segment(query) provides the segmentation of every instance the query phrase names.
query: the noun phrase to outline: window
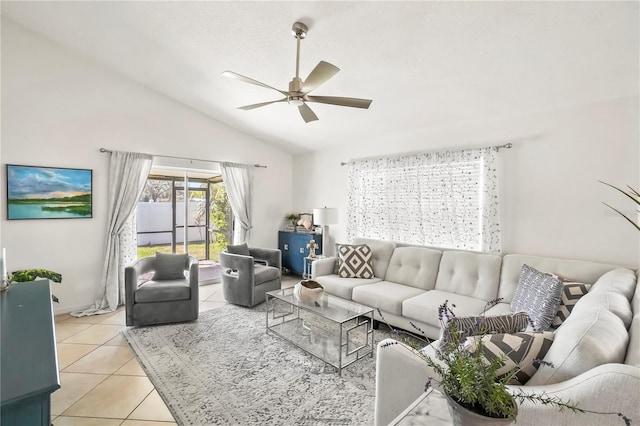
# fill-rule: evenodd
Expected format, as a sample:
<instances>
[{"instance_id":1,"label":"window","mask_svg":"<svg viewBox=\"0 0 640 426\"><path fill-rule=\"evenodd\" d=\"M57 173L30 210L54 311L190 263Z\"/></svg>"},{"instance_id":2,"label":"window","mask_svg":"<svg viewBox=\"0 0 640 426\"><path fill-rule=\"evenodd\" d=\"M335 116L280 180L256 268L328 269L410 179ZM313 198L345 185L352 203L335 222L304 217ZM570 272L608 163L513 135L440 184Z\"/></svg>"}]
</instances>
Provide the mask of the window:
<instances>
[{"instance_id":1,"label":"window","mask_svg":"<svg viewBox=\"0 0 640 426\"><path fill-rule=\"evenodd\" d=\"M495 161L495 147L474 150L438 152L350 162L349 181L348 235L351 240L356 236L390 240L404 243L490 252L500 252L500 234L498 213L497 180Z\"/></svg>"}]
</instances>

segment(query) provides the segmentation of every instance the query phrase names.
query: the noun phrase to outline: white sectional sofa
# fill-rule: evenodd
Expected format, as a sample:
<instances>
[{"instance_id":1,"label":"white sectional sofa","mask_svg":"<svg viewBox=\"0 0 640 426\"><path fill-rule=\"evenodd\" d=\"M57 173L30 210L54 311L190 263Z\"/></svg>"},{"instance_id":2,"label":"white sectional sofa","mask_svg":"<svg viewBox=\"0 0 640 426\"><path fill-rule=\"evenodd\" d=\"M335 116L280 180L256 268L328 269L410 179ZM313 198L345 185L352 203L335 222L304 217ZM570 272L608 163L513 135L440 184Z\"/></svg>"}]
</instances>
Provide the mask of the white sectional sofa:
<instances>
[{"instance_id":1,"label":"white sectional sofa","mask_svg":"<svg viewBox=\"0 0 640 426\"><path fill-rule=\"evenodd\" d=\"M511 254L503 257L489 254L411 246L376 240L356 239L353 244L366 244L372 248L374 279L341 278L334 273L336 258L321 259L313 263L312 277L323 285L328 293L380 309L385 320L393 326L413 331L415 323L431 339L439 338L438 306L446 300L455 305L456 316L481 314L487 301L500 297L502 302L486 311L488 315L507 313L517 285L522 265L527 264L542 272L553 273L587 284L593 284L588 293L579 300L568 319L556 330L553 343L545 357L555 368L542 367L522 389L526 391L544 392L577 402L583 408L606 412L622 412L636 423L640 422L640 294L637 290L639 276L629 269L616 265L584 261ZM375 425L386 425L400 413L423 392L426 379L433 374L418 355L404 345L384 345L382 341L377 350ZM527 404L519 406L518 425L558 425L625 424L618 417L558 411L556 407ZM432 344L422 350L434 355Z\"/></svg>"}]
</instances>

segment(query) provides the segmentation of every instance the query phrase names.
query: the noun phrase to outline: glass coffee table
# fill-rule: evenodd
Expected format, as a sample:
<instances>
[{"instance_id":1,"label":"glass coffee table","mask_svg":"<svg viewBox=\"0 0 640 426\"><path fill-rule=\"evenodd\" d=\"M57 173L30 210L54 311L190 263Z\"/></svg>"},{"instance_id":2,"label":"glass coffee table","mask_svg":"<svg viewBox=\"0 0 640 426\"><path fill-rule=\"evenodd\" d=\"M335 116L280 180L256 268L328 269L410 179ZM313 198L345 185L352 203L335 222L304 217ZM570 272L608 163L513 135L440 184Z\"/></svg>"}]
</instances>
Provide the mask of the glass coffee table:
<instances>
[{"instance_id":1,"label":"glass coffee table","mask_svg":"<svg viewBox=\"0 0 640 426\"><path fill-rule=\"evenodd\" d=\"M337 368L340 376L343 368L367 356L373 358L373 312L372 308L325 293L314 303L303 303L293 295L294 288L288 288L266 292L266 333L276 335L299 347L308 353Z\"/></svg>"}]
</instances>

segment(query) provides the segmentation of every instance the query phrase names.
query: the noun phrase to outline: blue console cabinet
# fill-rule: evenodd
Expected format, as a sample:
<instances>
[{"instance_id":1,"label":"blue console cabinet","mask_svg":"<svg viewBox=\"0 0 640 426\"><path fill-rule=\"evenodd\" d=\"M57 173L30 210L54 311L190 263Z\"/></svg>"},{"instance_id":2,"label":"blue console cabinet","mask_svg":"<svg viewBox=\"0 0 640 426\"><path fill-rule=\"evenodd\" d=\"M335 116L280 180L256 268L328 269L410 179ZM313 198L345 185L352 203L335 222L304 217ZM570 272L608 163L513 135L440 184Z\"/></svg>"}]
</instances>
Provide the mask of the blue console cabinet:
<instances>
[{"instance_id":1,"label":"blue console cabinet","mask_svg":"<svg viewBox=\"0 0 640 426\"><path fill-rule=\"evenodd\" d=\"M57 360L52 303L48 279L29 282L12 284L9 290L0 294L0 425L5 426L49 426L51 418L50 394L60 387Z\"/></svg>"},{"instance_id":2,"label":"blue console cabinet","mask_svg":"<svg viewBox=\"0 0 640 426\"><path fill-rule=\"evenodd\" d=\"M293 232L279 231L278 242L278 247L282 253L282 266L292 272L302 275L304 272L304 257L309 256L309 251L306 247L310 240L314 240L317 245L316 254L322 253L322 235L317 234L299 233Z\"/></svg>"}]
</instances>

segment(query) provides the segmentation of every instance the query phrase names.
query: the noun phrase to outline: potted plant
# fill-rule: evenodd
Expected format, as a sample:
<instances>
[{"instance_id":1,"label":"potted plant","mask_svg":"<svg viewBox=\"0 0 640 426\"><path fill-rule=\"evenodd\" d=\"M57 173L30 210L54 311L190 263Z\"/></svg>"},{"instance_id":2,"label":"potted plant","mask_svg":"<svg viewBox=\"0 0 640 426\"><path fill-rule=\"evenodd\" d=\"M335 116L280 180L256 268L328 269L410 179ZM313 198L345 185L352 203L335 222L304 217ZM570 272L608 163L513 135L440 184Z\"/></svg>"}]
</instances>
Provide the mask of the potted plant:
<instances>
[{"instance_id":1,"label":"potted plant","mask_svg":"<svg viewBox=\"0 0 640 426\"><path fill-rule=\"evenodd\" d=\"M9 283L16 283L33 281L39 278L45 278L57 283L61 283L62 279L62 275L56 272L44 269L27 269L25 270L16 271L10 274L9 279ZM59 299L54 295L52 293L52 301L58 303L59 303Z\"/></svg>"},{"instance_id":2,"label":"potted plant","mask_svg":"<svg viewBox=\"0 0 640 426\"><path fill-rule=\"evenodd\" d=\"M285 218L290 221L291 224L294 228L294 232L298 221L300 219L300 215L296 213L291 213L287 215L286 214Z\"/></svg>"},{"instance_id":3,"label":"potted plant","mask_svg":"<svg viewBox=\"0 0 640 426\"><path fill-rule=\"evenodd\" d=\"M475 330L458 330L453 322L448 331L451 340L435 348L436 360L421 350L427 344L432 343L418 327L414 326L421 336L399 330L392 329L394 334L401 336L400 340L415 351L438 376L427 378L426 388L432 387L433 382L439 383L440 389L449 403L449 410L455 426L495 425L510 424L517 420L518 404L526 401L555 406L560 410L568 409L573 411L600 414L614 414L621 417L627 426L631 424L631 420L621 413L604 413L582 409L578 405L544 393L538 394L521 391L509 392L507 385L522 368L517 367L504 374L499 374L498 370L503 367L507 354L489 359L484 357L484 345L482 336L486 335L481 321L474 325ZM456 316L446 301L438 309L439 318L442 324ZM541 360L534 360L543 368L553 368ZM486 309L498 303L501 299L488 302ZM399 343L397 340L382 347ZM474 344L468 344L471 338Z\"/></svg>"}]
</instances>

